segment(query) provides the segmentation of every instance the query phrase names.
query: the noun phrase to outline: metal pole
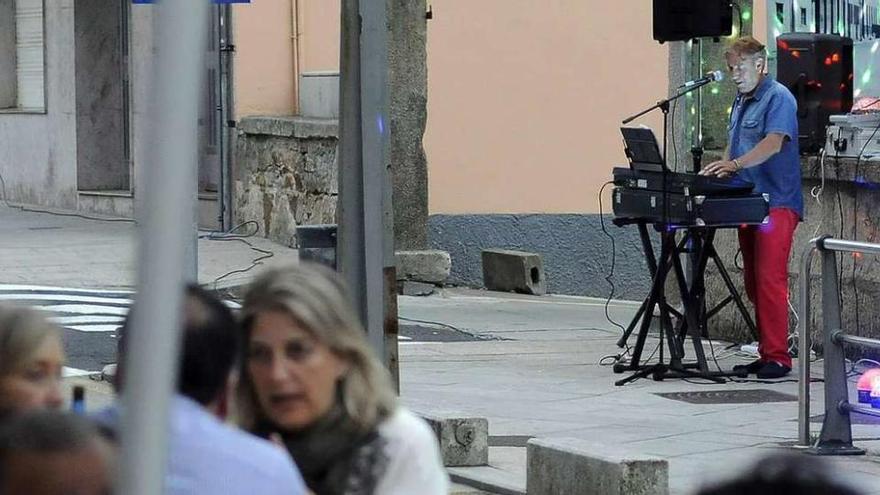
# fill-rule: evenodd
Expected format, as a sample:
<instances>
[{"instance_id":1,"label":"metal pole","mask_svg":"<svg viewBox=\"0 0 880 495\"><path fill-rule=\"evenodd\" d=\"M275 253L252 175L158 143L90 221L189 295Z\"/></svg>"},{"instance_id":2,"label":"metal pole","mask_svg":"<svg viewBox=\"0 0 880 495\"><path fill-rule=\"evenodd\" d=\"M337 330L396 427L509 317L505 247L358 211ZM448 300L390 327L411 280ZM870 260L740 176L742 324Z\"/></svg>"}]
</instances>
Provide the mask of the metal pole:
<instances>
[{"instance_id":1,"label":"metal pole","mask_svg":"<svg viewBox=\"0 0 880 495\"><path fill-rule=\"evenodd\" d=\"M222 152L219 196L221 211L221 230L226 231L232 228L232 192L231 181L233 161L232 151L235 136L234 121L234 103L233 78L234 49L233 10L230 4L220 6L221 37L220 44L221 96L221 154Z\"/></svg>"},{"instance_id":2,"label":"metal pole","mask_svg":"<svg viewBox=\"0 0 880 495\"><path fill-rule=\"evenodd\" d=\"M393 217L391 199L390 163L388 158L389 132L388 18L385 1L343 0L342 15L340 106L340 139L339 268L349 285L357 309L367 330L370 343L396 379L397 375L397 331L396 276L393 246Z\"/></svg>"},{"instance_id":3,"label":"metal pole","mask_svg":"<svg viewBox=\"0 0 880 495\"><path fill-rule=\"evenodd\" d=\"M360 33L359 0L343 0L341 7L340 73L340 104L338 165L339 169L338 230L338 268L349 289L352 302L362 321L366 322L364 241L363 206L363 165L361 128Z\"/></svg>"},{"instance_id":4,"label":"metal pole","mask_svg":"<svg viewBox=\"0 0 880 495\"><path fill-rule=\"evenodd\" d=\"M871 254L880 254L880 244L829 238L824 240L824 246L827 250L846 252L855 252Z\"/></svg>"},{"instance_id":5,"label":"metal pole","mask_svg":"<svg viewBox=\"0 0 880 495\"><path fill-rule=\"evenodd\" d=\"M819 239L812 239L802 253L799 285L800 287L798 349L799 365L799 399L798 422L798 447L810 447L810 427L809 423L810 407L810 352L811 346L810 323L810 298L811 264L816 244Z\"/></svg>"},{"instance_id":6,"label":"metal pole","mask_svg":"<svg viewBox=\"0 0 880 495\"><path fill-rule=\"evenodd\" d=\"M121 454L120 475L116 492L128 495L155 495L164 491L164 473L167 456L168 410L176 378L182 290L185 278L187 245L191 248L192 224L180 218L195 218L195 182L198 159L197 146L197 124L209 3L202 1L163 1L156 6L158 18L155 25L157 45L155 101L150 158L145 166L144 206L139 213L140 226L138 295L131 329L122 403Z\"/></svg>"},{"instance_id":7,"label":"metal pole","mask_svg":"<svg viewBox=\"0 0 880 495\"><path fill-rule=\"evenodd\" d=\"M393 214L391 200L392 183L388 150L390 141L388 51L388 19L385 0L361 1L359 7L362 22L360 54L361 60L361 121L364 185L364 245L365 251L367 328L370 342L387 365L390 350L387 346L385 326L387 305L391 296L395 299L393 321L396 330L396 294L387 292L395 283L393 243Z\"/></svg>"}]
</instances>

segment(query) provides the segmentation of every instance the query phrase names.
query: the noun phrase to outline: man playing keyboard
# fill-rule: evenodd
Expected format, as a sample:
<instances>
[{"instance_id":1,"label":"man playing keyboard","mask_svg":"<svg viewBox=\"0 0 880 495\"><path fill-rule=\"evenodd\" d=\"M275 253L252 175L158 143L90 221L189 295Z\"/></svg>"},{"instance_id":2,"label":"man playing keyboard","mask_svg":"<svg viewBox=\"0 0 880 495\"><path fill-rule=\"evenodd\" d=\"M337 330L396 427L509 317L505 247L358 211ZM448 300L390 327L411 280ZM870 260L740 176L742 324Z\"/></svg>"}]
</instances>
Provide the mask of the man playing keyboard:
<instances>
[{"instance_id":1,"label":"man playing keyboard","mask_svg":"<svg viewBox=\"0 0 880 495\"><path fill-rule=\"evenodd\" d=\"M737 233L743 257L745 287L748 297L754 303L759 337L759 359L747 365L735 366L763 379L781 378L790 372L792 363L788 350L788 264L794 232L803 215L803 203L798 143L797 103L790 90L765 74L767 58L764 45L751 37L745 36L735 40L725 53L727 64L738 92L733 103L728 130L728 146L723 159L707 165L699 174L726 177L735 175L755 184L754 192L770 194L769 224L741 227Z\"/></svg>"}]
</instances>

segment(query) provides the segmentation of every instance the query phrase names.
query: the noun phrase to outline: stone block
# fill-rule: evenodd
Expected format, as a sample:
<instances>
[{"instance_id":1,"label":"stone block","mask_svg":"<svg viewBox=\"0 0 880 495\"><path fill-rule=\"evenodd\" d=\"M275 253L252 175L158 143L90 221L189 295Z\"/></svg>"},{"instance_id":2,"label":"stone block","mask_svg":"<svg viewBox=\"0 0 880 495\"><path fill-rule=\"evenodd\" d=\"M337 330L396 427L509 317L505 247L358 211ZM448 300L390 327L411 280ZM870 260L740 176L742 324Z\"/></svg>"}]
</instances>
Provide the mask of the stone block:
<instances>
[{"instance_id":1,"label":"stone block","mask_svg":"<svg viewBox=\"0 0 880 495\"><path fill-rule=\"evenodd\" d=\"M512 291L529 294L542 295L546 293L546 283L542 259L539 254L518 251L498 249L484 249L482 253L483 282L487 289L507 292Z\"/></svg>"},{"instance_id":2,"label":"stone block","mask_svg":"<svg viewBox=\"0 0 880 495\"><path fill-rule=\"evenodd\" d=\"M447 414L422 414L423 418L428 422L438 439L440 446L441 456L445 467L482 466L488 464L488 420L485 418L456 416Z\"/></svg>"},{"instance_id":3,"label":"stone block","mask_svg":"<svg viewBox=\"0 0 880 495\"><path fill-rule=\"evenodd\" d=\"M398 280L412 280L440 284L446 281L450 273L451 267L451 259L449 253L439 250L421 250L417 251L397 251L395 254Z\"/></svg>"},{"instance_id":4,"label":"stone block","mask_svg":"<svg viewBox=\"0 0 880 495\"><path fill-rule=\"evenodd\" d=\"M576 494L581 495L668 495L669 491L667 460L645 456L635 456L619 448L602 445L588 440L569 438L530 439L527 445L527 494L532 495Z\"/></svg>"},{"instance_id":5,"label":"stone block","mask_svg":"<svg viewBox=\"0 0 880 495\"><path fill-rule=\"evenodd\" d=\"M429 283L420 282L409 280L403 280L398 286L400 295L411 296L427 296L432 294L435 292L436 286Z\"/></svg>"}]
</instances>

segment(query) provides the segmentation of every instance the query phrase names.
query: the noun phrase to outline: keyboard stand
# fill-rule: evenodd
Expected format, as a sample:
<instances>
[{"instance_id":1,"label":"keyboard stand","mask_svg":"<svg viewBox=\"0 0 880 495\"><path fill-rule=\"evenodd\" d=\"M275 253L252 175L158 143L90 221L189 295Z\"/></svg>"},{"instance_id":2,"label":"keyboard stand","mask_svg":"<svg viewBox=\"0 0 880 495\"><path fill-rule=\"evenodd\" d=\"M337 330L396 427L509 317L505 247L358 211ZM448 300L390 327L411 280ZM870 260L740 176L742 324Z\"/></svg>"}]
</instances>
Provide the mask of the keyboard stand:
<instances>
[{"instance_id":1,"label":"keyboard stand","mask_svg":"<svg viewBox=\"0 0 880 495\"><path fill-rule=\"evenodd\" d=\"M660 258L656 258L645 220L633 222L615 222L619 224L637 223L652 280L651 291L617 343L622 349L632 333L639 328L630 360L614 363L614 373L635 372L626 378L616 381L615 385L621 386L636 379L650 376L657 381L667 378L701 378L724 384L723 376L745 376L741 373L710 371L701 340L708 337L707 321L731 301L735 302L753 333L756 333L754 323L719 256L713 245L716 228L693 228L684 230L685 234L679 241L676 229L655 225L661 236ZM713 260L731 294L708 312L706 309L704 275L709 258ZM658 362L654 364L643 364L641 360L653 320L655 307L659 309L658 327L660 340ZM679 312L667 302L665 292L667 280L671 271L675 278L681 297L683 312ZM695 254L696 263L690 287L686 281L680 255L689 252ZM689 337L693 344L696 361L685 363L683 359L685 354L683 342ZM664 345L670 354L667 363L664 354ZM673 327L672 316L677 317L677 324ZM693 246L699 247L696 252L691 251Z\"/></svg>"}]
</instances>

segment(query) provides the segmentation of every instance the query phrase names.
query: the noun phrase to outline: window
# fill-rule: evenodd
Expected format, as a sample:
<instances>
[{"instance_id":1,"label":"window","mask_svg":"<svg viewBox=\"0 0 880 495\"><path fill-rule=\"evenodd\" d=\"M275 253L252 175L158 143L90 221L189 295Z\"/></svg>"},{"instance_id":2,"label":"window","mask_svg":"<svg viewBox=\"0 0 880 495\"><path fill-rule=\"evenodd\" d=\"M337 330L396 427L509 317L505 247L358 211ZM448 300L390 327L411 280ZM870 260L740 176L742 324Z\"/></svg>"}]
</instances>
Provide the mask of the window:
<instances>
[{"instance_id":1,"label":"window","mask_svg":"<svg viewBox=\"0 0 880 495\"><path fill-rule=\"evenodd\" d=\"M46 108L44 84L45 76L44 51L44 0L0 0L0 109L27 112L44 112Z\"/></svg>"}]
</instances>

